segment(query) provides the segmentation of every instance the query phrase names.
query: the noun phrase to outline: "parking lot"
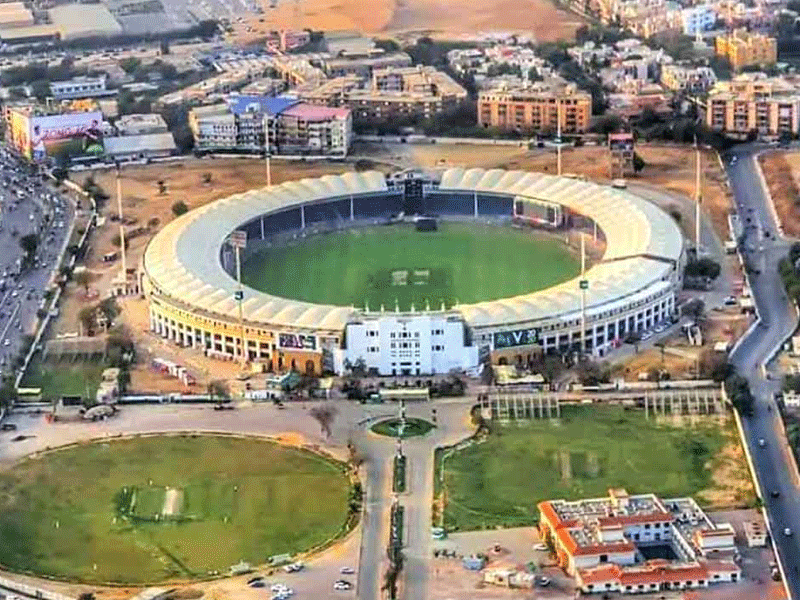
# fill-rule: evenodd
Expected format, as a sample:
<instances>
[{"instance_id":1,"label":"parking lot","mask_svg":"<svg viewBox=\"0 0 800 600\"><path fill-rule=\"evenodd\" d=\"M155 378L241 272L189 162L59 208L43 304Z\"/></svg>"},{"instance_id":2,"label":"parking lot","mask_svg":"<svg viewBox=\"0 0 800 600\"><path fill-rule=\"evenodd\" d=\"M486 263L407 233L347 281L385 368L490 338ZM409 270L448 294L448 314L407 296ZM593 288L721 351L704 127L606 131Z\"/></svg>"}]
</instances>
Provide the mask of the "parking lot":
<instances>
[{"instance_id":1,"label":"parking lot","mask_svg":"<svg viewBox=\"0 0 800 600\"><path fill-rule=\"evenodd\" d=\"M0 180L3 184L0 190L0 368L5 375L11 372L11 363L21 348L23 336L31 332L38 310L44 307L45 294L65 243L74 214L72 204L49 183L23 162L6 150L0 152ZM38 241L32 260L26 265L23 261L24 253L20 240L28 234L35 234Z\"/></svg>"}]
</instances>

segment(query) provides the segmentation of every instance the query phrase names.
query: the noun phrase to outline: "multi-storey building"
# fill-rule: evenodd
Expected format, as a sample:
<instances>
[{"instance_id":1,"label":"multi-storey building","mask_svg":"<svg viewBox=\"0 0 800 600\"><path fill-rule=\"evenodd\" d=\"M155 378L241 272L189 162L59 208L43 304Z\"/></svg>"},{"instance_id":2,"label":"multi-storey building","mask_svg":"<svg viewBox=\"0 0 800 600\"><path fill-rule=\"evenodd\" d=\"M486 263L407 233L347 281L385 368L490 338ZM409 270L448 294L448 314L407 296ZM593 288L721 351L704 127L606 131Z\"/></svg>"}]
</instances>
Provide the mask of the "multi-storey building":
<instances>
[{"instance_id":1,"label":"multi-storey building","mask_svg":"<svg viewBox=\"0 0 800 600\"><path fill-rule=\"evenodd\" d=\"M302 103L298 103L282 111L276 120L275 145L280 154L304 154L346 157L351 142L352 126L352 114L350 110L342 107L336 108Z\"/></svg>"},{"instance_id":2,"label":"multi-storey building","mask_svg":"<svg viewBox=\"0 0 800 600\"><path fill-rule=\"evenodd\" d=\"M200 151L233 150L244 152L262 152L268 147L271 154L333 155L346 156L351 141L352 117L348 108L335 109L302 103L297 98L281 97L231 96L226 103L196 108L190 111L189 124L194 136L196 149Z\"/></svg>"},{"instance_id":3,"label":"multi-storey building","mask_svg":"<svg viewBox=\"0 0 800 600\"><path fill-rule=\"evenodd\" d=\"M754 131L761 135L776 136L787 133L796 134L800 125L800 91L794 86L783 79L766 77L752 74L745 74L737 77L730 81L720 82L709 92L706 111L706 122L709 127L728 133L740 135L747 135Z\"/></svg>"},{"instance_id":4,"label":"multi-storey building","mask_svg":"<svg viewBox=\"0 0 800 600\"><path fill-rule=\"evenodd\" d=\"M349 75L330 80L320 84L296 88L293 93L306 102L331 106L347 106L352 110L354 123L385 123L393 120L426 119L456 105L467 97L467 91L446 74L431 67L413 67L397 69L383 69L374 71L370 80L366 82L357 75Z\"/></svg>"},{"instance_id":5,"label":"multi-storey building","mask_svg":"<svg viewBox=\"0 0 800 600\"><path fill-rule=\"evenodd\" d=\"M195 149L199 151L216 150L232 150L237 148L236 119L225 104L207 106L199 107L190 111L188 119L190 128L194 136Z\"/></svg>"},{"instance_id":6,"label":"multi-storey building","mask_svg":"<svg viewBox=\"0 0 800 600\"><path fill-rule=\"evenodd\" d=\"M532 86L513 89L499 89L480 93L478 100L478 123L485 127L496 127L501 129L543 132L556 132L560 119L562 133L572 134L585 132L589 126L592 104L591 95L578 89L574 84L556 86L540 83Z\"/></svg>"},{"instance_id":7,"label":"multi-storey building","mask_svg":"<svg viewBox=\"0 0 800 600\"><path fill-rule=\"evenodd\" d=\"M733 68L738 71L743 67L757 65L770 65L775 63L777 59L777 43L775 38L739 29L715 39L715 51L717 55L727 58Z\"/></svg>"},{"instance_id":8,"label":"multi-storey building","mask_svg":"<svg viewBox=\"0 0 800 600\"><path fill-rule=\"evenodd\" d=\"M697 4L697 5L682 9L681 12L681 22L684 35L694 36L713 29L717 19L717 13L713 7L707 4Z\"/></svg>"},{"instance_id":9,"label":"multi-storey building","mask_svg":"<svg viewBox=\"0 0 800 600\"><path fill-rule=\"evenodd\" d=\"M676 65L665 65L661 70L660 79L661 83L668 89L674 91L685 91L693 93L698 93L705 92L715 84L717 79L713 69L704 66L696 67Z\"/></svg>"},{"instance_id":10,"label":"multi-storey building","mask_svg":"<svg viewBox=\"0 0 800 600\"><path fill-rule=\"evenodd\" d=\"M539 503L541 536L554 547L559 565L576 580L577 586L582 593L618 593L629 594L704 588L713 583L736 582L741 579L741 572L735 561L734 528L728 523L714 524L692 498L661 499L653 494L630 495L623 489L610 489L608 497L573 501L556 500ZM669 558L647 558L656 556Z\"/></svg>"}]
</instances>

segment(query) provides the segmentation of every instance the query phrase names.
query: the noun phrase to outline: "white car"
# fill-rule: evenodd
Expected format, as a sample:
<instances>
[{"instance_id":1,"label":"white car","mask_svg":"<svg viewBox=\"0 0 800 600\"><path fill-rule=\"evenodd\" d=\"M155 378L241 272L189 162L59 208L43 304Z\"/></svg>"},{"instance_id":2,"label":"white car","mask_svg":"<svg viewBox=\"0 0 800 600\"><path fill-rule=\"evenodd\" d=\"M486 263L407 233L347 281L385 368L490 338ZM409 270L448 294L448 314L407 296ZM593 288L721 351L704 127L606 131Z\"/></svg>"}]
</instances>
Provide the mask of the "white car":
<instances>
[{"instance_id":1,"label":"white car","mask_svg":"<svg viewBox=\"0 0 800 600\"><path fill-rule=\"evenodd\" d=\"M785 528L783 532L786 537L791 537L793 532L792 532L791 528L787 528L789 527Z\"/></svg>"},{"instance_id":2,"label":"white car","mask_svg":"<svg viewBox=\"0 0 800 600\"><path fill-rule=\"evenodd\" d=\"M336 581L333 586L334 590L341 591L349 590L352 588L352 584L346 581L342 580L338 581Z\"/></svg>"},{"instance_id":3,"label":"white car","mask_svg":"<svg viewBox=\"0 0 800 600\"><path fill-rule=\"evenodd\" d=\"M766 444L766 442L764 438L760 438L758 441L759 446L763 448Z\"/></svg>"},{"instance_id":4,"label":"white car","mask_svg":"<svg viewBox=\"0 0 800 600\"><path fill-rule=\"evenodd\" d=\"M538 543L533 546L534 550L539 551L546 551L549 549L548 548L547 544L543 543Z\"/></svg>"},{"instance_id":5,"label":"white car","mask_svg":"<svg viewBox=\"0 0 800 600\"><path fill-rule=\"evenodd\" d=\"M355 570L351 567L343 567L339 570L341 574L354 574Z\"/></svg>"}]
</instances>

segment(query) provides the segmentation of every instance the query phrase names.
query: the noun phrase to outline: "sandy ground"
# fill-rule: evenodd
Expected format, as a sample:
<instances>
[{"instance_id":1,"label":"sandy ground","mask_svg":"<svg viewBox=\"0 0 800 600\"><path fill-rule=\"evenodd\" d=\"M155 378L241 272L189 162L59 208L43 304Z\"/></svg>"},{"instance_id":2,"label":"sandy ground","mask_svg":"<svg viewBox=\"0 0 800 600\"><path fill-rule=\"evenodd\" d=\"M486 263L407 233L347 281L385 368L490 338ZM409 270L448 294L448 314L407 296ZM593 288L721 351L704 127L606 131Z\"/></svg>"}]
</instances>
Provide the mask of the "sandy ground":
<instances>
[{"instance_id":1,"label":"sandy ground","mask_svg":"<svg viewBox=\"0 0 800 600\"><path fill-rule=\"evenodd\" d=\"M269 0L262 0L265 14L234 24L233 37L242 42L255 39L272 30L309 28L323 31L346 30L361 31L368 34L405 35L412 33L425 33L444 39L456 39L467 36L472 37L481 32L512 32L533 35L537 41L555 41L563 39L574 39L575 30L585 22L581 17L559 9L549 0L485 0L477 3L466 0L335 0L278 0L272 8Z\"/></svg>"},{"instance_id":2,"label":"sandy ground","mask_svg":"<svg viewBox=\"0 0 800 600\"><path fill-rule=\"evenodd\" d=\"M759 161L772 197L776 210L784 231L787 235L794 236L800 235L800 176L800 152L784 152L772 151L759 156Z\"/></svg>"}]
</instances>

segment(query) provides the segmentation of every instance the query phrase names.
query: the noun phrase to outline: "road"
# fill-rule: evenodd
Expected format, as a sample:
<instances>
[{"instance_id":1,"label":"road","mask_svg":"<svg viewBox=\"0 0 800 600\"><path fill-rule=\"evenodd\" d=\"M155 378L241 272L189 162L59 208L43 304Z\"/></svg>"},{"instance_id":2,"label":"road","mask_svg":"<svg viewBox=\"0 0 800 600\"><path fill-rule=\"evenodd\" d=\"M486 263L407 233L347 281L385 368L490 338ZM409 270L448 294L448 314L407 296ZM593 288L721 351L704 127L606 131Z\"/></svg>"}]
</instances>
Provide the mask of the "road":
<instances>
[{"instance_id":1,"label":"road","mask_svg":"<svg viewBox=\"0 0 800 600\"><path fill-rule=\"evenodd\" d=\"M761 321L747 333L730 357L740 373L748 379L755 398L755 414L743 420L744 430L758 476L773 535L791 594L795 600L800 598L800 491L795 485L781 439L776 434L777 411L773 401L773 394L781 384L774 378L766 379L761 368L772 358L774 352L798 325L796 315L784 290L777 269L778 262L787 252L790 242L779 236L776 240L777 227L755 163L753 147L746 147L736 151L737 160L726 165L738 212L745 222L749 219L745 245L747 265L756 270L751 276L752 291ZM760 439L765 440L765 447L759 446ZM774 492L781 494L776 498L771 497Z\"/></svg>"},{"instance_id":2,"label":"road","mask_svg":"<svg viewBox=\"0 0 800 600\"><path fill-rule=\"evenodd\" d=\"M0 370L5 374L10 373L12 360L20 352L24 335L30 333L45 292L50 284L50 278L59 258L74 215L72 204L37 174L31 174L28 166L3 149L0 153L0 219ZM30 233L36 234L39 240L34 262L27 268L20 270L23 253L19 239Z\"/></svg>"}]
</instances>

